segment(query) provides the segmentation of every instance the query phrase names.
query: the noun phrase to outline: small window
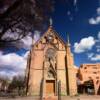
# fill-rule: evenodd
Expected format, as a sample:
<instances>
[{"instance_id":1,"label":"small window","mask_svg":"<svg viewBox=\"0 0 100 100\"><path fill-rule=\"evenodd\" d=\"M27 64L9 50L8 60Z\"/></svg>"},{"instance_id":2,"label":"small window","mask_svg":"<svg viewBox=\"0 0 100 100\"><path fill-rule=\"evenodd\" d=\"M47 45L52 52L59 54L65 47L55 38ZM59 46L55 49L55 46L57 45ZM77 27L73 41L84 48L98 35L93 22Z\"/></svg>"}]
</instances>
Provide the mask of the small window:
<instances>
[{"instance_id":1,"label":"small window","mask_svg":"<svg viewBox=\"0 0 100 100\"><path fill-rule=\"evenodd\" d=\"M87 67L84 67L84 69L87 69Z\"/></svg>"}]
</instances>

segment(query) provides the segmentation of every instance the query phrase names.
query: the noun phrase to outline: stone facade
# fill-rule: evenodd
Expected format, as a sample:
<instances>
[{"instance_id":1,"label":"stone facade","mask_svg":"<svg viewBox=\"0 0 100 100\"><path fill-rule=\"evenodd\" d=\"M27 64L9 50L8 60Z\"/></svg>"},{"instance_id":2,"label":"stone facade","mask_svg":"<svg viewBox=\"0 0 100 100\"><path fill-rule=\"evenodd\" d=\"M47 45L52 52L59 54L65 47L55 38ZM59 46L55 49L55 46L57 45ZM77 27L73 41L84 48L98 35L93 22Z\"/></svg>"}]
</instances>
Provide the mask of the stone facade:
<instances>
[{"instance_id":1,"label":"stone facade","mask_svg":"<svg viewBox=\"0 0 100 100\"><path fill-rule=\"evenodd\" d=\"M93 81L94 88L95 94L99 94L97 93L100 92L100 63L96 63L98 64L83 64L80 66L78 74L79 74L78 78L80 79L80 84L84 84L84 82L91 80Z\"/></svg>"},{"instance_id":2,"label":"stone facade","mask_svg":"<svg viewBox=\"0 0 100 100\"><path fill-rule=\"evenodd\" d=\"M30 95L40 95L40 91L41 93L42 91L44 96L49 95L57 95L58 87L58 81L61 81L61 94L64 95L73 95L77 94L76 76L75 70L76 70L74 66L73 54L72 54L70 49L70 45L69 41L65 44L62 39L58 36L57 32L50 26L46 32L43 35L33 46L30 52L26 74L27 80L27 94ZM43 90L42 88L43 86Z\"/></svg>"}]
</instances>

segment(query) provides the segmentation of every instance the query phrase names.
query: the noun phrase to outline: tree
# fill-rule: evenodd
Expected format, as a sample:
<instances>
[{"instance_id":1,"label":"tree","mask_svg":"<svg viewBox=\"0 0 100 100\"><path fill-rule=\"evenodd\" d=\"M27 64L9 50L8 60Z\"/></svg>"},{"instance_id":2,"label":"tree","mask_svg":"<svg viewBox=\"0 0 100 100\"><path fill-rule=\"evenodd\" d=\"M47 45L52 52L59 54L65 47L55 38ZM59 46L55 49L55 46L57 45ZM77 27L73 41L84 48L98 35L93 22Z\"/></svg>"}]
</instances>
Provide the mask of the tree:
<instances>
[{"instance_id":1,"label":"tree","mask_svg":"<svg viewBox=\"0 0 100 100\"><path fill-rule=\"evenodd\" d=\"M7 43L17 41L23 38L29 34L29 32L34 32L34 30L38 30L40 31L44 29L44 26L49 24L49 21L50 15L53 10L53 0L9 0L11 1L5 0L0 0L0 45L3 45Z\"/></svg>"},{"instance_id":2,"label":"tree","mask_svg":"<svg viewBox=\"0 0 100 100\"><path fill-rule=\"evenodd\" d=\"M11 83L10 84L8 90L13 92L15 91L19 92L18 93L19 96L22 89L24 92L25 86L25 81L24 76L19 76L21 75L17 76L14 76Z\"/></svg>"},{"instance_id":3,"label":"tree","mask_svg":"<svg viewBox=\"0 0 100 100\"><path fill-rule=\"evenodd\" d=\"M0 87L0 91L2 91L6 92L7 88L8 88L9 82L10 81L8 77L2 76L0 76L0 82L1 86Z\"/></svg>"}]
</instances>

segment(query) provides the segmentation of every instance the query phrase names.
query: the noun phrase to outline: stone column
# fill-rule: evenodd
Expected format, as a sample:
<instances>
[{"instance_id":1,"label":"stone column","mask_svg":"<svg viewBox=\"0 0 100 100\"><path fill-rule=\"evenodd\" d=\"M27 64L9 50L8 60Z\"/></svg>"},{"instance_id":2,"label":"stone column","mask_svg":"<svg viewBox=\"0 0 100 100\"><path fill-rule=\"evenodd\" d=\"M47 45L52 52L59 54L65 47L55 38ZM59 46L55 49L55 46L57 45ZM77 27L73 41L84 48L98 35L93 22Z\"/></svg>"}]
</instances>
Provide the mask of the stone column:
<instances>
[{"instance_id":1,"label":"stone column","mask_svg":"<svg viewBox=\"0 0 100 100\"><path fill-rule=\"evenodd\" d=\"M68 68L66 68L68 71L67 70L68 74L67 72L68 78L68 87L69 89L68 88L69 92L68 90L70 96L71 95L76 95L77 93L77 88L76 79L76 75L74 65L73 56L70 49L70 45L69 43L66 47L66 62L67 66L66 67Z\"/></svg>"}]
</instances>

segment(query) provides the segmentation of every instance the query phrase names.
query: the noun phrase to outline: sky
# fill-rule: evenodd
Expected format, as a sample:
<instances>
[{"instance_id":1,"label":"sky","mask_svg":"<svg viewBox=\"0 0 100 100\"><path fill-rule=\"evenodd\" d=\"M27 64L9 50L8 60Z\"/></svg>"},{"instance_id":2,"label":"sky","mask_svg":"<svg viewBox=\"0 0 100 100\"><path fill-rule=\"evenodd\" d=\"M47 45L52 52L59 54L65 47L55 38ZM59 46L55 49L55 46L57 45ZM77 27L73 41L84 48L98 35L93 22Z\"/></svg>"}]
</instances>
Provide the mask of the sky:
<instances>
[{"instance_id":1,"label":"sky","mask_svg":"<svg viewBox=\"0 0 100 100\"><path fill-rule=\"evenodd\" d=\"M55 5L54 11L51 16L52 21L52 25L54 29L58 32L59 35L65 42L67 38L67 35L65 34L69 34L71 46L71 49L74 56L74 59L75 65L79 67L81 64L86 63L100 63L100 0L56 0ZM22 74L24 74L27 62L27 58L32 41L30 35L21 40L19 44L21 45L23 49L20 49L16 50L13 48L6 49L4 50L0 50L0 75L2 76L4 75L8 77L10 76L11 77L15 75ZM40 32L36 31L35 30L35 34L34 39L37 40L40 36Z\"/></svg>"},{"instance_id":2,"label":"sky","mask_svg":"<svg viewBox=\"0 0 100 100\"><path fill-rule=\"evenodd\" d=\"M100 0L56 0L59 1L55 3L56 7L55 8L55 13L52 14L53 24L53 26L55 29L66 42L67 35L66 37L66 33L69 34L71 46L72 51L74 55L74 57L75 65L79 67L81 64L86 63L100 63Z\"/></svg>"}]
</instances>

